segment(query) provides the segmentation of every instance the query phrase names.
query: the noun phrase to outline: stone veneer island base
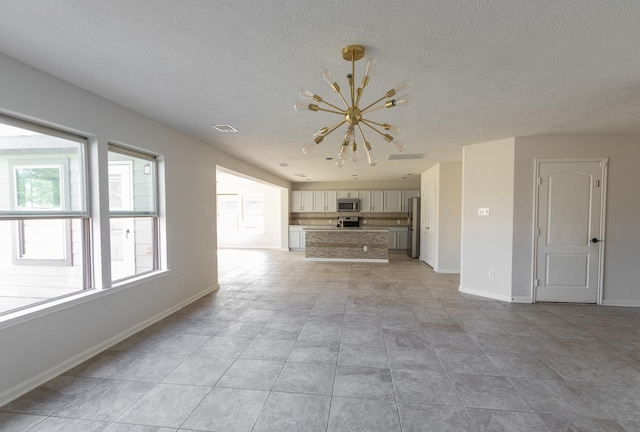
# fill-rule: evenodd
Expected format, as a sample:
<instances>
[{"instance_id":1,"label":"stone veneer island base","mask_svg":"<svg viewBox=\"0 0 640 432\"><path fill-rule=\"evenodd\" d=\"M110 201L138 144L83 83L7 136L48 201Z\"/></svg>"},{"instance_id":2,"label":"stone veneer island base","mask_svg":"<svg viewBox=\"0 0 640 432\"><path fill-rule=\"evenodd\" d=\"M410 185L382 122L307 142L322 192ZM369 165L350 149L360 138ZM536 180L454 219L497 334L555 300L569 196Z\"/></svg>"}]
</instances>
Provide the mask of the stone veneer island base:
<instances>
[{"instance_id":1,"label":"stone veneer island base","mask_svg":"<svg viewBox=\"0 0 640 432\"><path fill-rule=\"evenodd\" d=\"M369 262L388 263L388 229L353 228L305 228L305 261Z\"/></svg>"}]
</instances>

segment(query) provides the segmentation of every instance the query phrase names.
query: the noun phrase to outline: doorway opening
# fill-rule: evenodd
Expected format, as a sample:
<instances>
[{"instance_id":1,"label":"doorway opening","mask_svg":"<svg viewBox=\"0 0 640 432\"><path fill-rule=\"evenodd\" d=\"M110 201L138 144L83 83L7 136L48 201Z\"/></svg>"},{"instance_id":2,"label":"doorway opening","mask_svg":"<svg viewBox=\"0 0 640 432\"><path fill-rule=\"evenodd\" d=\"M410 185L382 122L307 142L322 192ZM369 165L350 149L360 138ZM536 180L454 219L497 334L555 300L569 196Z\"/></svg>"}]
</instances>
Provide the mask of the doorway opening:
<instances>
[{"instance_id":1,"label":"doorway opening","mask_svg":"<svg viewBox=\"0 0 640 432\"><path fill-rule=\"evenodd\" d=\"M286 219L283 215L282 188L265 183L260 182L229 170L218 167L216 174L217 239L218 248L247 248L282 249L283 239L283 219L286 227Z\"/></svg>"}]
</instances>

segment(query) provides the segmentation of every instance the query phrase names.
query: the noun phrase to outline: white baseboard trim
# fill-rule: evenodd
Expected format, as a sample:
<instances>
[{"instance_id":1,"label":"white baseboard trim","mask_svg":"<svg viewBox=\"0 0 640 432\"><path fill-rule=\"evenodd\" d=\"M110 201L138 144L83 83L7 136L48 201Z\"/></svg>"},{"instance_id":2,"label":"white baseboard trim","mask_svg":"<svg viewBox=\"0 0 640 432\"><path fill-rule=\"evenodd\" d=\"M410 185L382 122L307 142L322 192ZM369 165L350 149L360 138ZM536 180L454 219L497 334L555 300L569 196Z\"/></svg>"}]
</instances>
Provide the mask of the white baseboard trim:
<instances>
[{"instance_id":1,"label":"white baseboard trim","mask_svg":"<svg viewBox=\"0 0 640 432\"><path fill-rule=\"evenodd\" d=\"M281 250L283 249L279 246L272 246L240 245L218 245L218 249L250 249L254 250L256 249L271 250Z\"/></svg>"},{"instance_id":2,"label":"white baseboard trim","mask_svg":"<svg viewBox=\"0 0 640 432\"><path fill-rule=\"evenodd\" d=\"M444 269L439 268L433 270L437 273L454 274L458 274L460 273L460 269Z\"/></svg>"},{"instance_id":3,"label":"white baseboard trim","mask_svg":"<svg viewBox=\"0 0 640 432\"><path fill-rule=\"evenodd\" d=\"M161 312L122 332L72 357L33 377L28 380L17 385L0 393L0 406L3 406L34 389L69 370L103 351L164 318L202 297L210 293L218 290L220 286L216 284Z\"/></svg>"},{"instance_id":4,"label":"white baseboard trim","mask_svg":"<svg viewBox=\"0 0 640 432\"><path fill-rule=\"evenodd\" d=\"M607 306L626 307L640 307L640 301L628 301L608 300L603 300L602 305L603 306Z\"/></svg>"},{"instance_id":5,"label":"white baseboard trim","mask_svg":"<svg viewBox=\"0 0 640 432\"><path fill-rule=\"evenodd\" d=\"M347 258L316 258L311 257L303 259L304 261L315 262L346 262L367 263L389 263L389 259L369 259Z\"/></svg>"},{"instance_id":6,"label":"white baseboard trim","mask_svg":"<svg viewBox=\"0 0 640 432\"><path fill-rule=\"evenodd\" d=\"M508 302L512 302L512 296L506 296L493 293L474 289L467 288L460 286L459 291L463 293L483 297L488 298L496 300Z\"/></svg>"},{"instance_id":7,"label":"white baseboard trim","mask_svg":"<svg viewBox=\"0 0 640 432\"><path fill-rule=\"evenodd\" d=\"M517 297L512 297L511 303L522 303L529 304L533 303L532 298L529 296L515 296Z\"/></svg>"}]
</instances>

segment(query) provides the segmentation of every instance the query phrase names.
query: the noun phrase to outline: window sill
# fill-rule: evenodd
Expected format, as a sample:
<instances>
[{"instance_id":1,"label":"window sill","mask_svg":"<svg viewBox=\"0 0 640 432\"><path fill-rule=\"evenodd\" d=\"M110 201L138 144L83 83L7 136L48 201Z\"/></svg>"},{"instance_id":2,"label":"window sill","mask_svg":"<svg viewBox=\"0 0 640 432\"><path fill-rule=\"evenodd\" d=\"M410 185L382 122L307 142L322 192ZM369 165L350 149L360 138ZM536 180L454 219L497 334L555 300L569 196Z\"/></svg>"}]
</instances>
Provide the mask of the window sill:
<instances>
[{"instance_id":1,"label":"window sill","mask_svg":"<svg viewBox=\"0 0 640 432\"><path fill-rule=\"evenodd\" d=\"M167 276L171 270L158 270L146 274L119 282L108 288L87 290L50 301L0 316L0 331L13 326L54 313L105 297L127 289L147 283Z\"/></svg>"}]
</instances>

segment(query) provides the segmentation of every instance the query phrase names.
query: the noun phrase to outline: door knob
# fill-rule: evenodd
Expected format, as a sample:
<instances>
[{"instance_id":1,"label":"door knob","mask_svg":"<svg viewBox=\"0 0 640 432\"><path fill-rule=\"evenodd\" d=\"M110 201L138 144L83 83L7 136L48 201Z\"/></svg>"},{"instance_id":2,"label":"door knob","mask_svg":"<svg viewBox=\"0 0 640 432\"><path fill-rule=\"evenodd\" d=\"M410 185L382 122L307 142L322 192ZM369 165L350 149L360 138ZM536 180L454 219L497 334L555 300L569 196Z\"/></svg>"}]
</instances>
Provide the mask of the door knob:
<instances>
[{"instance_id":1,"label":"door knob","mask_svg":"<svg viewBox=\"0 0 640 432\"><path fill-rule=\"evenodd\" d=\"M592 238L591 241L593 243L597 243L601 241L597 238Z\"/></svg>"}]
</instances>

